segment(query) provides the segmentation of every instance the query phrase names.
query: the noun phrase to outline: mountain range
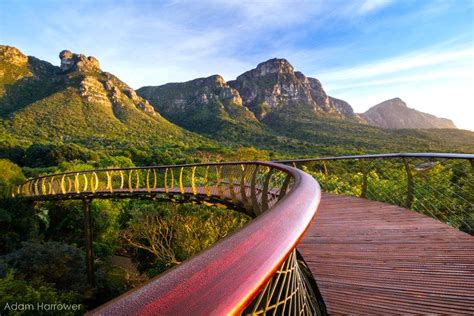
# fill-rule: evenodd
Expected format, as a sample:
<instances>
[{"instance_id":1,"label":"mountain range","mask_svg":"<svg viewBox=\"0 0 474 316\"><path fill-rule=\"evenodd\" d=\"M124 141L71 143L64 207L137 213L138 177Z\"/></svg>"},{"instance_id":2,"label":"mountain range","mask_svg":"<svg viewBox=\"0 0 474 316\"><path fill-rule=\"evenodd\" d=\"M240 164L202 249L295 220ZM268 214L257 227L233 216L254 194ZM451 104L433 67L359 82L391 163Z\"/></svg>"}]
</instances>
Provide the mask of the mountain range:
<instances>
[{"instance_id":1,"label":"mountain range","mask_svg":"<svg viewBox=\"0 0 474 316\"><path fill-rule=\"evenodd\" d=\"M450 120L436 117L432 115L408 108L404 102L398 98L385 101L373 107L361 114L356 114L348 102L327 95L318 79L307 77L302 73L294 70L293 66L286 60L274 58L259 64L256 68L248 71L239 76L234 80L227 82L218 74L207 78L201 78L181 83L171 83L160 86L149 86L138 89L137 93L155 105L155 109L175 123L200 132L204 131L215 132L219 127L213 124L203 127L220 116L224 120L245 123L258 121L262 122L269 121L271 117L290 108L297 108L299 112L312 113L316 116L323 116L386 128L394 129L411 128L457 128ZM205 111L210 111L209 115L205 115Z\"/></svg>"},{"instance_id":2,"label":"mountain range","mask_svg":"<svg viewBox=\"0 0 474 316\"><path fill-rule=\"evenodd\" d=\"M177 146L183 148L231 147L238 145L267 149L287 155L326 154L340 152L365 152L385 150L460 150L474 146L474 133L455 129L452 122L410 109L399 99L386 101L361 114L355 113L349 103L326 94L320 81L295 70L286 59L271 59L227 82L219 74L186 82L143 87L136 91L112 74L101 70L98 59L64 50L59 55L60 67L27 55L12 46L0 46L0 142L24 146L34 143L74 143L93 148L121 148L133 145L139 148ZM458 142L449 141L448 136L457 135ZM426 128L444 128L439 130Z\"/></svg>"}]
</instances>

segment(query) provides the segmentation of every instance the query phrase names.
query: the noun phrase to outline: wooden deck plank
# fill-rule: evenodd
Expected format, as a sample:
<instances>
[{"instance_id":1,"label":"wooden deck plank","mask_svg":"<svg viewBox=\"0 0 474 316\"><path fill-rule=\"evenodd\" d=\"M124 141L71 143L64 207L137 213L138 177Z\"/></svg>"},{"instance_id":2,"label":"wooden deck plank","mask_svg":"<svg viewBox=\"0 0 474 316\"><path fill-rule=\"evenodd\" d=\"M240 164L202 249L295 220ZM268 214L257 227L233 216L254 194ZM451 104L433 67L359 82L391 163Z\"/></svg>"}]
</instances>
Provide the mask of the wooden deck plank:
<instances>
[{"instance_id":1,"label":"wooden deck plank","mask_svg":"<svg viewBox=\"0 0 474 316\"><path fill-rule=\"evenodd\" d=\"M330 314L445 314L474 315L474 238L447 225L426 216L407 209L383 203L352 197L324 193L317 215L298 247L314 276Z\"/></svg>"}]
</instances>

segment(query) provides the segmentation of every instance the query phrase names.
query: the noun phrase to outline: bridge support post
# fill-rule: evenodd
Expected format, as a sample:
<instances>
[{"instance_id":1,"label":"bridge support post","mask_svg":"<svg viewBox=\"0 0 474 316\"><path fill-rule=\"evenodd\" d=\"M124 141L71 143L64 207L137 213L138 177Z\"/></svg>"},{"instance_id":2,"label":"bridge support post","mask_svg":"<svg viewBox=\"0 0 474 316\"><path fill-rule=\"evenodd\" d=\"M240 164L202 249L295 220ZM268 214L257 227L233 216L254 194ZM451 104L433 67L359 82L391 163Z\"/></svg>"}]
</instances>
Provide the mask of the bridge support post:
<instances>
[{"instance_id":1,"label":"bridge support post","mask_svg":"<svg viewBox=\"0 0 474 316\"><path fill-rule=\"evenodd\" d=\"M91 201L92 200L88 199L83 200L84 220L85 242L86 254L87 276L87 281L91 287L95 287L95 277L94 268L93 243L92 221L91 210Z\"/></svg>"}]
</instances>

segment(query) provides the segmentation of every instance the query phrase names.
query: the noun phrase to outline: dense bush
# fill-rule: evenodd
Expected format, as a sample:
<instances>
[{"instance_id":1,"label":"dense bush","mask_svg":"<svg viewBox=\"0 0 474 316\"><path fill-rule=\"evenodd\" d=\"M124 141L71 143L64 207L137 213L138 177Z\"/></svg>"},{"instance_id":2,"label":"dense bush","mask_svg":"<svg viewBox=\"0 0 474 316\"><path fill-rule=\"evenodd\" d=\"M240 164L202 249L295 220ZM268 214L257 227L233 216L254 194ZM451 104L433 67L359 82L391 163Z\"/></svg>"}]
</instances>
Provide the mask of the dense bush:
<instances>
[{"instance_id":1,"label":"dense bush","mask_svg":"<svg viewBox=\"0 0 474 316\"><path fill-rule=\"evenodd\" d=\"M0 198L5 198L11 196L11 190L13 186L20 183L25 180L25 178L21 169L19 166L6 159L0 159Z\"/></svg>"},{"instance_id":2,"label":"dense bush","mask_svg":"<svg viewBox=\"0 0 474 316\"><path fill-rule=\"evenodd\" d=\"M55 288L64 291L74 291L83 292L86 288L85 257L83 251L73 246L58 242L24 242L22 247L16 251L2 257L0 260L6 265L7 269L15 269L17 277L30 282L44 282L54 284Z\"/></svg>"},{"instance_id":3,"label":"dense bush","mask_svg":"<svg viewBox=\"0 0 474 316\"><path fill-rule=\"evenodd\" d=\"M33 203L16 199L0 199L0 255L8 253L13 251L21 246L21 242L33 239L37 239L41 238L40 234L41 228L45 226L44 218L41 216L45 213L40 212L34 207Z\"/></svg>"},{"instance_id":4,"label":"dense bush","mask_svg":"<svg viewBox=\"0 0 474 316\"><path fill-rule=\"evenodd\" d=\"M33 144L26 150L24 164L31 167L45 167L57 165L63 162L72 160L87 161L92 158L90 153L80 146L73 144L54 145L50 144Z\"/></svg>"}]
</instances>

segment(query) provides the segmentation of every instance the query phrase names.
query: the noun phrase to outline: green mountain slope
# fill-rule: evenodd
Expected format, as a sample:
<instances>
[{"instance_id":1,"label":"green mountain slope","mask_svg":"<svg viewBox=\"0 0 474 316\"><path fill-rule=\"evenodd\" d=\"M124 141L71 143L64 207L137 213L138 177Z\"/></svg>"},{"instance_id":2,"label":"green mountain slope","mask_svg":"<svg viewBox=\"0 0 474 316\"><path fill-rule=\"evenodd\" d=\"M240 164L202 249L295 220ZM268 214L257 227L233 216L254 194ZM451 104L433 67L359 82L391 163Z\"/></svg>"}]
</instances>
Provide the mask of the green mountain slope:
<instances>
[{"instance_id":1,"label":"green mountain slope","mask_svg":"<svg viewBox=\"0 0 474 316\"><path fill-rule=\"evenodd\" d=\"M0 119L4 131L24 144L39 142L60 142L77 143L92 147L119 147L130 143L138 147L161 146L172 144L197 147L201 144L210 144L210 141L174 125L157 113L147 101L136 95L135 91L114 76L101 70L98 62L95 58L71 53L67 51L61 53L62 65L58 67L32 57L27 57L13 47L0 46L2 57L0 65Z\"/></svg>"},{"instance_id":2,"label":"green mountain slope","mask_svg":"<svg viewBox=\"0 0 474 316\"><path fill-rule=\"evenodd\" d=\"M214 136L224 134L227 130L241 127L244 130L250 129L257 132L261 129L261 125L250 110L242 105L242 100L237 90L229 87L222 77L217 75L206 78L201 78L182 83L169 83L161 86L153 87L143 87L137 90L137 94L150 101L158 111L170 120L190 130Z\"/></svg>"},{"instance_id":3,"label":"green mountain slope","mask_svg":"<svg viewBox=\"0 0 474 316\"><path fill-rule=\"evenodd\" d=\"M260 148L276 151L304 153L311 149L311 144L282 136L276 135L258 120L252 111L242 105L242 99L238 91L230 87L219 74L205 78L199 78L191 81L180 83L170 83L160 86L153 86L143 87L137 90L137 94L150 102L158 112L174 123L189 130L217 140L224 145L235 145L256 146Z\"/></svg>"}]
</instances>

